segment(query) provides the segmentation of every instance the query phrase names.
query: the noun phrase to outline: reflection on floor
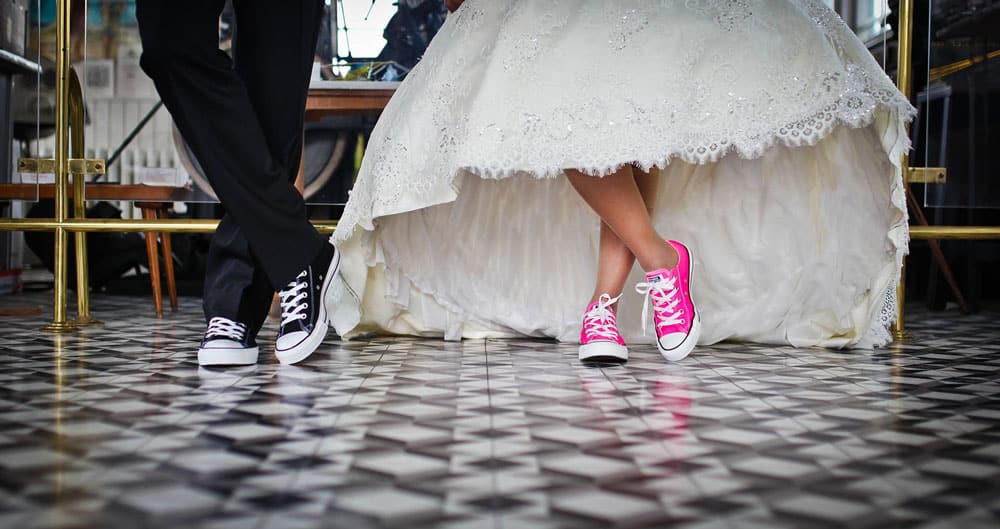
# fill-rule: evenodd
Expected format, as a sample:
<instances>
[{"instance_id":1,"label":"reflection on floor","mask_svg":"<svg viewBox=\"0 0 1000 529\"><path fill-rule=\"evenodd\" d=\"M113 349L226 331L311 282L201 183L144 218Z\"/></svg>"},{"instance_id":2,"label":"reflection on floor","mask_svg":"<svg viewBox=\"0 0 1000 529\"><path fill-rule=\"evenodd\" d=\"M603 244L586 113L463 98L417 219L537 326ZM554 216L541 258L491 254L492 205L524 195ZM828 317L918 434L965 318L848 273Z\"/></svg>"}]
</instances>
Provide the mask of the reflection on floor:
<instances>
[{"instance_id":1,"label":"reflection on floor","mask_svg":"<svg viewBox=\"0 0 1000 529\"><path fill-rule=\"evenodd\" d=\"M331 339L302 367L280 366L266 353L259 367L199 370L193 352L203 329L198 300L184 300L181 313L153 319L148 298L94 298L94 312L108 324L61 337L39 332L39 318L0 316L0 527L412 528L685 527L997 527L1000 520L1000 327L996 313L968 317L915 314L911 319L916 342L870 353L734 344L704 347L680 364L666 365L652 347L638 347L627 366L581 366L574 347L545 341L467 341L460 343L400 338L347 342ZM48 294L0 297L0 308L46 305ZM273 323L262 334L262 351L271 346Z\"/></svg>"}]
</instances>

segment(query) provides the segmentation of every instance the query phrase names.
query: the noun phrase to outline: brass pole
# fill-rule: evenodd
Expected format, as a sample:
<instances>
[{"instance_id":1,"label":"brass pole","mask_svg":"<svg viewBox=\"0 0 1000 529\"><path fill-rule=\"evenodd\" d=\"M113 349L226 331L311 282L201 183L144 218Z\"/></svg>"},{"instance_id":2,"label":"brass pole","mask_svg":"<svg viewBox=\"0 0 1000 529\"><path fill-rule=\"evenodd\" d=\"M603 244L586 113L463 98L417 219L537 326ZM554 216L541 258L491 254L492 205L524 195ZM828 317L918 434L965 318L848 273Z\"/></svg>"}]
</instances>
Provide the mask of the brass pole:
<instances>
[{"instance_id":1,"label":"brass pole","mask_svg":"<svg viewBox=\"0 0 1000 529\"><path fill-rule=\"evenodd\" d=\"M956 239L969 240L1000 239L1000 226L913 226L910 230L910 239Z\"/></svg>"},{"instance_id":2,"label":"brass pole","mask_svg":"<svg viewBox=\"0 0 1000 529\"><path fill-rule=\"evenodd\" d=\"M5 219L0 219L0 231L51 231L60 226L71 232L160 232L183 233L210 233L215 231L219 221L214 219L167 219L145 220L121 219L69 219L59 222L55 219ZM329 221L312 221L313 224L319 232L327 234L332 233L337 225L337 220Z\"/></svg>"},{"instance_id":3,"label":"brass pole","mask_svg":"<svg viewBox=\"0 0 1000 529\"><path fill-rule=\"evenodd\" d=\"M910 99L912 79L911 61L913 22L913 0L900 0L899 4L898 31L897 87L904 96ZM901 340L906 337L904 323L905 289L906 269L904 256L897 288L897 310L896 321L893 331L894 339ZM903 185L907 187L908 183L905 179L909 166L908 153L904 153L900 163L904 177ZM909 125L906 125L906 133L909 134Z\"/></svg>"},{"instance_id":4,"label":"brass pole","mask_svg":"<svg viewBox=\"0 0 1000 529\"><path fill-rule=\"evenodd\" d=\"M75 240L77 311L77 318L74 323L79 326L100 324L101 322L91 317L89 306L89 290L87 241L85 232L78 231L74 234ZM80 81L75 69L71 67L69 71L69 121L71 137L71 145L72 159L83 159L85 155L85 105ZM85 192L85 174L73 174L74 202L74 218L78 220L84 219L86 215Z\"/></svg>"},{"instance_id":5,"label":"brass pole","mask_svg":"<svg viewBox=\"0 0 1000 529\"><path fill-rule=\"evenodd\" d=\"M70 40L70 20L71 0L57 0L56 26L57 28L56 49L55 156L56 169L55 174L55 207L54 292L53 322L44 329L55 332L66 332L76 327L67 322L66 314L67 272L67 232L64 226L66 219L66 204L68 180L68 125L67 120L69 112L68 103L68 95L70 60L69 54Z\"/></svg>"}]
</instances>

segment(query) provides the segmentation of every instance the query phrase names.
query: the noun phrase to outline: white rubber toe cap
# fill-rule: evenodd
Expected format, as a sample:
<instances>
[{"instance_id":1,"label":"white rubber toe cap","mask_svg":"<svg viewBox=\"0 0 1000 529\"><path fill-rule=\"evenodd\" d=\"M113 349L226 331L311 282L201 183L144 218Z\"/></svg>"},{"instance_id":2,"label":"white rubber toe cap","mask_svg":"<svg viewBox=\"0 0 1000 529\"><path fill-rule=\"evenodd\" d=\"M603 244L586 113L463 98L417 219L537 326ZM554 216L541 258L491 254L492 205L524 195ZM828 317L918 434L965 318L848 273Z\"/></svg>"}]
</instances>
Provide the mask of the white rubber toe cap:
<instances>
[{"instance_id":1,"label":"white rubber toe cap","mask_svg":"<svg viewBox=\"0 0 1000 529\"><path fill-rule=\"evenodd\" d=\"M578 358L582 361L605 360L616 360L624 362L628 360L628 352L627 347L612 341L595 341L580 346L578 353Z\"/></svg>"},{"instance_id":2,"label":"white rubber toe cap","mask_svg":"<svg viewBox=\"0 0 1000 529\"><path fill-rule=\"evenodd\" d=\"M662 356L669 361L678 361L688 356L697 344L699 338L701 333L701 324L700 317L695 317L690 333L673 333L665 335L659 338L657 342L658 349Z\"/></svg>"},{"instance_id":3,"label":"white rubber toe cap","mask_svg":"<svg viewBox=\"0 0 1000 529\"><path fill-rule=\"evenodd\" d=\"M309 357L322 343L328 331L328 325L324 316L316 328L310 333L299 331L288 333L278 338L275 343L275 354L281 364L294 364L302 361Z\"/></svg>"},{"instance_id":4,"label":"white rubber toe cap","mask_svg":"<svg viewBox=\"0 0 1000 529\"><path fill-rule=\"evenodd\" d=\"M275 347L276 351L281 352L292 350L308 338L309 334L303 331L298 331L296 332L291 332L277 338L275 342Z\"/></svg>"},{"instance_id":5,"label":"white rubber toe cap","mask_svg":"<svg viewBox=\"0 0 1000 529\"><path fill-rule=\"evenodd\" d=\"M200 347L198 353L198 361L200 366L225 365L244 365L257 364L259 352L259 347L255 346L251 347L245 347L239 342L233 340L223 339L208 340L208 342Z\"/></svg>"}]
</instances>

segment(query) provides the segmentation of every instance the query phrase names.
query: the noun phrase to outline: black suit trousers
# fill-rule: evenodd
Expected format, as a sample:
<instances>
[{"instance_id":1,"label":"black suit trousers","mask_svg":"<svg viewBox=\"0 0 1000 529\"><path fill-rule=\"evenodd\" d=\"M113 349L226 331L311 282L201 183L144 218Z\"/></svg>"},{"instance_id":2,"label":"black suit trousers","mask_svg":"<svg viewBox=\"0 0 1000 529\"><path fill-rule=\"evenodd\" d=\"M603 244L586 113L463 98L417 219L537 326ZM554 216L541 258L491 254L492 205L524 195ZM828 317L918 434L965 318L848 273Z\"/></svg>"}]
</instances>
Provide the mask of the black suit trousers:
<instances>
[{"instance_id":1,"label":"black suit trousers","mask_svg":"<svg viewBox=\"0 0 1000 529\"><path fill-rule=\"evenodd\" d=\"M169 112L200 163L226 212L213 238L208 257L203 306L207 317L222 316L246 323L254 336L266 317L274 291L288 283L318 255L326 240L309 223L303 198L293 185L300 161L304 110L317 35L323 10L323 0L233 0L237 23L233 59L218 48L218 21L225 0L137 0L137 15L143 47L141 66L152 79Z\"/></svg>"}]
</instances>

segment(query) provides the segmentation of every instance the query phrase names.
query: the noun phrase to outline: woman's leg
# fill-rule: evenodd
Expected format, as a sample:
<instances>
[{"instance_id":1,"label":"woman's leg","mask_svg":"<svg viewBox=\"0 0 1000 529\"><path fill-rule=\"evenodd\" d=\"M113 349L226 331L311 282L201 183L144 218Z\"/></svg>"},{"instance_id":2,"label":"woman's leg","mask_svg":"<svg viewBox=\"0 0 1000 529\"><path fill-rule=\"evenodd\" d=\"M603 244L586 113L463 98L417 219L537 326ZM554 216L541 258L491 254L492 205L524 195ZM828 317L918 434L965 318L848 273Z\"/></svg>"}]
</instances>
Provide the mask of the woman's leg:
<instances>
[{"instance_id":1,"label":"woman's leg","mask_svg":"<svg viewBox=\"0 0 1000 529\"><path fill-rule=\"evenodd\" d=\"M675 267L678 261L677 253L656 231L651 222L651 218L631 165L626 165L613 174L602 177L593 177L574 170L567 170L566 175L576 190L638 261L641 267L647 271ZM623 272L626 276L629 269L622 266L625 261L620 251L616 252L614 242L609 241L607 264L602 271L599 263L599 278L604 278L605 272L610 280ZM640 177L648 187L650 178ZM602 228L602 247L606 239ZM599 279L598 289L605 283ZM602 251L601 256L603 261L606 252Z\"/></svg>"},{"instance_id":2,"label":"woman's leg","mask_svg":"<svg viewBox=\"0 0 1000 529\"><path fill-rule=\"evenodd\" d=\"M634 254L609 226L605 221L601 222L597 280L591 302L596 301L602 293L607 293L613 296L621 293L628 275L635 261ZM646 209L647 215L651 216L656 197L658 185L659 170L655 167L648 172L643 172L636 168L632 168L633 176Z\"/></svg>"}]
</instances>

